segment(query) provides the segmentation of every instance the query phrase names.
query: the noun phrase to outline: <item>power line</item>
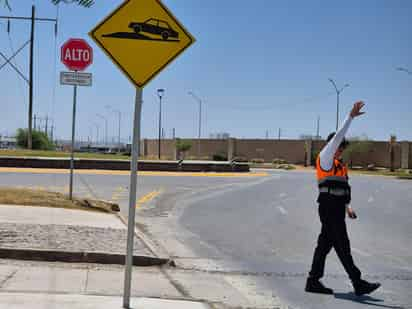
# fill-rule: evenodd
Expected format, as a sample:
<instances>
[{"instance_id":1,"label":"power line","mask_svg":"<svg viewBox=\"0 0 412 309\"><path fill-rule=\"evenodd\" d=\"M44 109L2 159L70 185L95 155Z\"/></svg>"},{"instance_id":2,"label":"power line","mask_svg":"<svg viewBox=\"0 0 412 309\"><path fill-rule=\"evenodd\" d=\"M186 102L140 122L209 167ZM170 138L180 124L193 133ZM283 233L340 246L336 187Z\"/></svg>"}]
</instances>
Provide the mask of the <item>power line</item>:
<instances>
[{"instance_id":1,"label":"power line","mask_svg":"<svg viewBox=\"0 0 412 309\"><path fill-rule=\"evenodd\" d=\"M15 53L12 40L9 29L9 26L7 30L8 34L8 37L9 45L12 55L16 54ZM25 98L24 91L21 84L21 80L19 80L17 84L19 89L19 94L23 100L24 102L25 100ZM13 61L15 66L19 69L21 70L18 65L17 62L16 58L14 58L10 61Z\"/></svg>"},{"instance_id":2,"label":"power line","mask_svg":"<svg viewBox=\"0 0 412 309\"><path fill-rule=\"evenodd\" d=\"M29 74L29 79L25 78L18 69L14 65L9 62L12 59L7 59L0 51L0 55L6 60L6 63L8 63L25 79L29 82L29 101L28 124L28 143L27 145L30 150L32 147L32 131L33 109L33 70L34 44L35 44L34 40L35 26L36 22L42 21L46 21L48 22L52 21L56 23L57 21L56 19L44 18L37 18L35 15L35 7L36 6L32 5L31 16L29 17L4 16L0 16L0 19L7 20L9 24L9 20L18 20L29 21L31 22L30 41L30 51Z\"/></svg>"}]
</instances>

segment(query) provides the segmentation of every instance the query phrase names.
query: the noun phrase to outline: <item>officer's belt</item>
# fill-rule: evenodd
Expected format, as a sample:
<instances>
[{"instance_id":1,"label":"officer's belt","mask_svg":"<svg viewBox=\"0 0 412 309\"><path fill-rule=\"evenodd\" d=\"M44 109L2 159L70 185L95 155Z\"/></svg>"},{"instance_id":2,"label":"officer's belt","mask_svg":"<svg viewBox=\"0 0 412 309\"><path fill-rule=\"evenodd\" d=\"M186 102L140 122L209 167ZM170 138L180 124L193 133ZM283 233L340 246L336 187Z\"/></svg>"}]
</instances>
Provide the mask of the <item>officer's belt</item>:
<instances>
[{"instance_id":1,"label":"officer's belt","mask_svg":"<svg viewBox=\"0 0 412 309\"><path fill-rule=\"evenodd\" d=\"M339 196L344 196L349 194L349 191L346 189L341 188L337 188L321 187L320 189L319 187L319 192L322 193L328 193L332 195Z\"/></svg>"}]
</instances>

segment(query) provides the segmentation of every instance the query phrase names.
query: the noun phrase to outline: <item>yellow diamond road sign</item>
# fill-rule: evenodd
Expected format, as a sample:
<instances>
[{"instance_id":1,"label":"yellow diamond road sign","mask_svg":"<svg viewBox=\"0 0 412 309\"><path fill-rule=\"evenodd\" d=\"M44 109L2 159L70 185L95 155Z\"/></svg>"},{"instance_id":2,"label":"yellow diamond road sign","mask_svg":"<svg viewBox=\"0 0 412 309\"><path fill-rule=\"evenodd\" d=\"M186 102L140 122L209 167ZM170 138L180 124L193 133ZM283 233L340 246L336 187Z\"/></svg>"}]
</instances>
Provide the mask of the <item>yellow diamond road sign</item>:
<instances>
[{"instance_id":1,"label":"yellow diamond road sign","mask_svg":"<svg viewBox=\"0 0 412 309\"><path fill-rule=\"evenodd\" d=\"M187 31L164 5L160 0L127 0L99 24L89 34L93 39L119 67L136 86L143 87L162 70L188 47L195 41L194 37Z\"/></svg>"}]
</instances>

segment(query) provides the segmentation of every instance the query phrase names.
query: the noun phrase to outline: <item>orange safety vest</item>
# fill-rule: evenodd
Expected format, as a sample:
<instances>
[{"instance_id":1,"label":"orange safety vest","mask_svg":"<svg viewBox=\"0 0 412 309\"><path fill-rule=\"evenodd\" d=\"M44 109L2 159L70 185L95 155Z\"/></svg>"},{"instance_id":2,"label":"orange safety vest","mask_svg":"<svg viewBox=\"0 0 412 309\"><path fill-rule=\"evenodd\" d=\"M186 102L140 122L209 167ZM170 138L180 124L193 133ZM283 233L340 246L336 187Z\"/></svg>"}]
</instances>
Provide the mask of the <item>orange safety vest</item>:
<instances>
[{"instance_id":1,"label":"orange safety vest","mask_svg":"<svg viewBox=\"0 0 412 309\"><path fill-rule=\"evenodd\" d=\"M325 201L330 201L331 199L345 203L349 203L351 198L351 189L348 182L348 171L346 165L339 160L335 159L332 168L328 171L323 170L320 164L320 156L318 156L316 163L318 185L319 187L319 193L318 202Z\"/></svg>"},{"instance_id":2,"label":"orange safety vest","mask_svg":"<svg viewBox=\"0 0 412 309\"><path fill-rule=\"evenodd\" d=\"M317 172L317 177L318 181L320 181L325 178L330 177L344 177L347 181L348 175L347 168L345 164L344 164L340 161L334 158L334 162L333 166L330 171L326 171L321 168L320 161L320 156L318 156L316 164Z\"/></svg>"}]
</instances>

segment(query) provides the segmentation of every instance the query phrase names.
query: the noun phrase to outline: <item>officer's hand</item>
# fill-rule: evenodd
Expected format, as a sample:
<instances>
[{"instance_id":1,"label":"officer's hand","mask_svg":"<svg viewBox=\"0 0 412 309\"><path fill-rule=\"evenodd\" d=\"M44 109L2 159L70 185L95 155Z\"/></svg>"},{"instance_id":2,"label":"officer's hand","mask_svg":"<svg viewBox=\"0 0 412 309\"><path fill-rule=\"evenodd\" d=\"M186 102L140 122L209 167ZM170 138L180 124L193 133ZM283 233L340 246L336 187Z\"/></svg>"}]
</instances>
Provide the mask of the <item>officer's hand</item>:
<instances>
[{"instance_id":1,"label":"officer's hand","mask_svg":"<svg viewBox=\"0 0 412 309\"><path fill-rule=\"evenodd\" d=\"M352 219L356 219L357 217L356 213L355 212L351 207L347 207L346 211L347 210L348 217Z\"/></svg>"},{"instance_id":2,"label":"officer's hand","mask_svg":"<svg viewBox=\"0 0 412 309\"><path fill-rule=\"evenodd\" d=\"M363 101L359 101L354 104L350 114L352 118L354 118L360 116L365 113L360 110L365 106L365 103Z\"/></svg>"}]
</instances>

